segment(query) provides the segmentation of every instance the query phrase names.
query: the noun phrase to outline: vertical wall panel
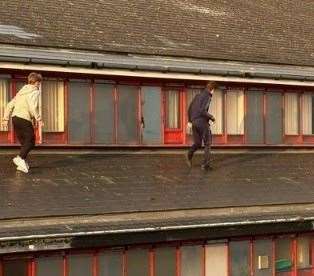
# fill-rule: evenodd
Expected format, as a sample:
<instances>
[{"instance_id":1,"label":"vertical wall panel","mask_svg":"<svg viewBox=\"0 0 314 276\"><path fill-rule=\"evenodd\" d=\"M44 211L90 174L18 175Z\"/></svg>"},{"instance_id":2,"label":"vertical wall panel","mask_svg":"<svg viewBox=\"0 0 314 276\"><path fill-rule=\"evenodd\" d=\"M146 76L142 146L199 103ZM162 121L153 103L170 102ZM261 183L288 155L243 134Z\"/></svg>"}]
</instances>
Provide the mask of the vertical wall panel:
<instances>
[{"instance_id":1,"label":"vertical wall panel","mask_svg":"<svg viewBox=\"0 0 314 276\"><path fill-rule=\"evenodd\" d=\"M114 103L113 92L114 86L109 84L105 84L97 83L95 86L96 91L95 92L95 143L112 144L114 141L114 120L115 122L114 113Z\"/></svg>"},{"instance_id":2,"label":"vertical wall panel","mask_svg":"<svg viewBox=\"0 0 314 276\"><path fill-rule=\"evenodd\" d=\"M20 260L4 261L3 264L3 276L28 276L28 261L24 259L18 259Z\"/></svg>"},{"instance_id":3,"label":"vertical wall panel","mask_svg":"<svg viewBox=\"0 0 314 276\"><path fill-rule=\"evenodd\" d=\"M167 248L167 247L163 248L156 248L155 253L155 276L175 276L176 270L176 248L172 247Z\"/></svg>"},{"instance_id":4,"label":"vertical wall panel","mask_svg":"<svg viewBox=\"0 0 314 276\"><path fill-rule=\"evenodd\" d=\"M282 107L282 94L277 92L267 92L266 95L266 110L265 123L266 143L269 144L280 144L284 141L282 141L283 137L283 130Z\"/></svg>"},{"instance_id":5,"label":"vertical wall panel","mask_svg":"<svg viewBox=\"0 0 314 276\"><path fill-rule=\"evenodd\" d=\"M101 253L99 256L99 276L122 276L123 270L123 255L122 251L106 251L108 252Z\"/></svg>"},{"instance_id":6,"label":"vertical wall panel","mask_svg":"<svg viewBox=\"0 0 314 276\"><path fill-rule=\"evenodd\" d=\"M226 113L227 119L227 134L234 135L243 135L244 133L244 94L243 90L235 89L231 90L230 89L227 93Z\"/></svg>"},{"instance_id":7,"label":"vertical wall panel","mask_svg":"<svg viewBox=\"0 0 314 276\"><path fill-rule=\"evenodd\" d=\"M90 255L71 255L67 258L69 259L69 275L67 276L92 276L92 256Z\"/></svg>"},{"instance_id":8,"label":"vertical wall panel","mask_svg":"<svg viewBox=\"0 0 314 276\"><path fill-rule=\"evenodd\" d=\"M44 125L43 132L64 132L64 85L63 81L48 81L44 80L42 84L42 109Z\"/></svg>"},{"instance_id":9,"label":"vertical wall panel","mask_svg":"<svg viewBox=\"0 0 314 276\"><path fill-rule=\"evenodd\" d=\"M182 246L181 249L181 276L201 276L202 274L202 267L201 265L203 256L202 251L202 247L200 246Z\"/></svg>"},{"instance_id":10,"label":"vertical wall panel","mask_svg":"<svg viewBox=\"0 0 314 276\"><path fill-rule=\"evenodd\" d=\"M143 107L142 113L145 124L145 128L143 130L143 144L161 144L162 140L161 129L161 87L142 87L142 102L143 100L142 109Z\"/></svg>"},{"instance_id":11,"label":"vertical wall panel","mask_svg":"<svg viewBox=\"0 0 314 276\"><path fill-rule=\"evenodd\" d=\"M4 115L4 112L8 102L9 102L9 80L5 79L0 79L0 119L1 121ZM7 127L3 127L0 123L0 131L7 131L8 129Z\"/></svg>"},{"instance_id":12,"label":"vertical wall panel","mask_svg":"<svg viewBox=\"0 0 314 276\"><path fill-rule=\"evenodd\" d=\"M246 138L248 143L255 144L263 143L264 141L264 137L263 114L263 93L264 92L260 91L249 90L247 94L247 105L246 122L245 120L246 126Z\"/></svg>"},{"instance_id":13,"label":"vertical wall panel","mask_svg":"<svg viewBox=\"0 0 314 276\"><path fill-rule=\"evenodd\" d=\"M180 91L178 90L173 90L169 89L166 93L166 116L167 114L166 123L166 128L171 129L176 129L180 128L180 111L181 113L180 106Z\"/></svg>"},{"instance_id":14,"label":"vertical wall panel","mask_svg":"<svg viewBox=\"0 0 314 276\"><path fill-rule=\"evenodd\" d=\"M230 258L231 272L230 276L249 276L250 267L249 262L249 242L247 241L233 241L235 242L230 242L229 246L230 252Z\"/></svg>"},{"instance_id":15,"label":"vertical wall panel","mask_svg":"<svg viewBox=\"0 0 314 276\"><path fill-rule=\"evenodd\" d=\"M71 81L69 84L69 139L70 143L90 143L90 138L91 140L90 133L90 84L85 82L81 82Z\"/></svg>"},{"instance_id":16,"label":"vertical wall panel","mask_svg":"<svg viewBox=\"0 0 314 276\"><path fill-rule=\"evenodd\" d=\"M267 276L272 275L273 266L272 257L272 240L268 240L264 239L266 240L255 240L254 243L254 275L257 276Z\"/></svg>"},{"instance_id":17,"label":"vertical wall panel","mask_svg":"<svg viewBox=\"0 0 314 276\"><path fill-rule=\"evenodd\" d=\"M63 257L61 256L52 256L48 257L40 257L36 259L36 276L62 276L63 270Z\"/></svg>"},{"instance_id":18,"label":"vertical wall panel","mask_svg":"<svg viewBox=\"0 0 314 276\"><path fill-rule=\"evenodd\" d=\"M285 96L285 113L284 111L285 117L285 134L288 135L298 135L299 133L299 97L297 93L286 93Z\"/></svg>"},{"instance_id":19,"label":"vertical wall panel","mask_svg":"<svg viewBox=\"0 0 314 276\"><path fill-rule=\"evenodd\" d=\"M140 276L138 275L144 276L148 276L149 274L149 260L148 249L132 249L127 251L127 268L128 276Z\"/></svg>"},{"instance_id":20,"label":"vertical wall panel","mask_svg":"<svg viewBox=\"0 0 314 276\"><path fill-rule=\"evenodd\" d=\"M206 258L205 262L206 276L228 276L228 254L227 245L225 244L208 244L210 245L206 245Z\"/></svg>"},{"instance_id":21,"label":"vertical wall panel","mask_svg":"<svg viewBox=\"0 0 314 276\"><path fill-rule=\"evenodd\" d=\"M216 120L214 124L212 124L211 129L213 134L222 134L223 132L223 92L220 90L215 90L212 99L210 106L209 112L214 116Z\"/></svg>"},{"instance_id":22,"label":"vertical wall panel","mask_svg":"<svg viewBox=\"0 0 314 276\"><path fill-rule=\"evenodd\" d=\"M303 108L302 120L303 124L303 134L307 135L311 135L314 133L313 122L314 124L313 115L313 111L314 113L313 106L314 102L313 97L313 93L304 93L302 98Z\"/></svg>"},{"instance_id":23,"label":"vertical wall panel","mask_svg":"<svg viewBox=\"0 0 314 276\"><path fill-rule=\"evenodd\" d=\"M118 109L119 116L118 117L118 143L123 144L134 144L138 143L138 127L139 123L138 112L138 87L134 86L120 85L118 87L119 98Z\"/></svg>"}]
</instances>

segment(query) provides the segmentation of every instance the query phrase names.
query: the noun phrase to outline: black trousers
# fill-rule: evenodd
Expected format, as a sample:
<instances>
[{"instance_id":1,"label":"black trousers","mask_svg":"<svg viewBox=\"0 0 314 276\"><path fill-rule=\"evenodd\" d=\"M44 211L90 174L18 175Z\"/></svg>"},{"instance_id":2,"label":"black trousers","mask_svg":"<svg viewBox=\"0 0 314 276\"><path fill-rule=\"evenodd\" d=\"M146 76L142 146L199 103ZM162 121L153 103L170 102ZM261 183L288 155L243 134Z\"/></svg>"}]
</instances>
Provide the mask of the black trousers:
<instances>
[{"instance_id":1,"label":"black trousers","mask_svg":"<svg viewBox=\"0 0 314 276\"><path fill-rule=\"evenodd\" d=\"M14 116L12 119L13 125L18 139L21 145L21 148L19 156L23 159L26 159L27 156L30 151L34 148L35 144L35 135L33 126L31 122L22 118L21 118Z\"/></svg>"},{"instance_id":2,"label":"black trousers","mask_svg":"<svg viewBox=\"0 0 314 276\"><path fill-rule=\"evenodd\" d=\"M209 124L203 119L198 119L192 122L193 145L190 148L188 154L189 159L192 159L193 156L196 151L202 147L202 141L204 144L204 158L203 165L208 166L210 163L210 154L212 139L211 130Z\"/></svg>"}]
</instances>

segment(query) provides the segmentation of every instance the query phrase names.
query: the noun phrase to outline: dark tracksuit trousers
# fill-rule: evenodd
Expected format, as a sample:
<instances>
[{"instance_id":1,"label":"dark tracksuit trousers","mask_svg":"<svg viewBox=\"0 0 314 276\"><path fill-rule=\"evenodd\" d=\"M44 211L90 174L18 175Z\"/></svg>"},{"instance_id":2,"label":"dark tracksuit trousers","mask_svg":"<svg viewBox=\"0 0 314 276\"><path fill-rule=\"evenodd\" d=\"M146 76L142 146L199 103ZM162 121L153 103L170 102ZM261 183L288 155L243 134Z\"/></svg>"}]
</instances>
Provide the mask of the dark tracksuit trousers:
<instances>
[{"instance_id":1,"label":"dark tracksuit trousers","mask_svg":"<svg viewBox=\"0 0 314 276\"><path fill-rule=\"evenodd\" d=\"M35 135L33 126L31 122L22 118L21 118L14 116L12 119L13 125L18 139L21 145L21 148L19 156L23 159L26 159L27 156L30 151L34 148L35 144Z\"/></svg>"},{"instance_id":2,"label":"dark tracksuit trousers","mask_svg":"<svg viewBox=\"0 0 314 276\"><path fill-rule=\"evenodd\" d=\"M192 131L194 144L190 147L188 154L189 159L192 159L194 152L201 148L202 146L202 142L204 142L204 160L203 165L205 166L209 166L210 164L210 150L212 139L210 126L206 120L202 118L200 118L193 121L192 122Z\"/></svg>"}]
</instances>

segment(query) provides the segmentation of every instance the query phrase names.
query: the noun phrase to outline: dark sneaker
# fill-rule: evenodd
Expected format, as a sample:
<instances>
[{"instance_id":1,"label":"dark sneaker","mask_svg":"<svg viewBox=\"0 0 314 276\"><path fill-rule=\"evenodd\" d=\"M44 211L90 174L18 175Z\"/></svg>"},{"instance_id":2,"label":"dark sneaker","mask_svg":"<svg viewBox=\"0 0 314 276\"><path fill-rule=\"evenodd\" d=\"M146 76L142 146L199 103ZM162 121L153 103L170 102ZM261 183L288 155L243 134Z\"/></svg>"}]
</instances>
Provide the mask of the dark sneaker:
<instances>
[{"instance_id":1,"label":"dark sneaker","mask_svg":"<svg viewBox=\"0 0 314 276\"><path fill-rule=\"evenodd\" d=\"M201 169L207 171L213 170L213 167L211 165L207 164L208 165L203 164L202 166L201 164Z\"/></svg>"},{"instance_id":2,"label":"dark sneaker","mask_svg":"<svg viewBox=\"0 0 314 276\"><path fill-rule=\"evenodd\" d=\"M191 168L192 166L192 158L190 158L188 153L186 153L185 156L185 160L188 167Z\"/></svg>"}]
</instances>

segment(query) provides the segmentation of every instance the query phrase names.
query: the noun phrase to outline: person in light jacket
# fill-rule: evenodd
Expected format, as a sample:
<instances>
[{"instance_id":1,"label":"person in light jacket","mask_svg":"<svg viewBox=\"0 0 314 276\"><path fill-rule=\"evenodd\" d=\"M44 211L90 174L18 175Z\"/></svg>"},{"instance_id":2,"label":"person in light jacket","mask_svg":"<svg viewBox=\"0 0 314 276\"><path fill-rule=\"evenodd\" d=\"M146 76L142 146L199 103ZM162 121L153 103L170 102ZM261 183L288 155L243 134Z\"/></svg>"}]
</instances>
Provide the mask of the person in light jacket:
<instances>
[{"instance_id":1,"label":"person in light jacket","mask_svg":"<svg viewBox=\"0 0 314 276\"><path fill-rule=\"evenodd\" d=\"M43 77L39 74L34 72L29 74L28 79L28 84L24 86L8 104L5 110L3 120L3 125L8 127L8 122L11 115L12 119L12 122L18 139L21 145L20 154L13 159L13 163L17 166L17 170L28 173L29 169L29 166L26 160L28 153L34 148L35 144L35 134L33 124L35 120L37 126L42 125L42 121L41 116L39 112L39 98L40 94L39 87Z\"/></svg>"},{"instance_id":2,"label":"person in light jacket","mask_svg":"<svg viewBox=\"0 0 314 276\"><path fill-rule=\"evenodd\" d=\"M213 82L208 82L205 89L199 94L194 97L188 109L188 128L192 128L193 140L193 144L190 148L186 156L186 160L189 167L193 166L192 165L192 159L195 152L202 146L202 141L204 144L204 160L201 168L206 170L211 169L210 163L210 159L211 133L209 121L215 122L215 118L210 114L208 112L214 90L217 88L217 83Z\"/></svg>"}]
</instances>

